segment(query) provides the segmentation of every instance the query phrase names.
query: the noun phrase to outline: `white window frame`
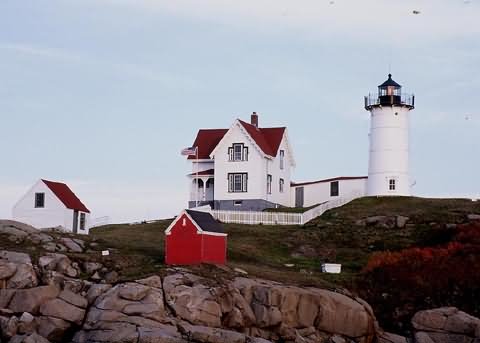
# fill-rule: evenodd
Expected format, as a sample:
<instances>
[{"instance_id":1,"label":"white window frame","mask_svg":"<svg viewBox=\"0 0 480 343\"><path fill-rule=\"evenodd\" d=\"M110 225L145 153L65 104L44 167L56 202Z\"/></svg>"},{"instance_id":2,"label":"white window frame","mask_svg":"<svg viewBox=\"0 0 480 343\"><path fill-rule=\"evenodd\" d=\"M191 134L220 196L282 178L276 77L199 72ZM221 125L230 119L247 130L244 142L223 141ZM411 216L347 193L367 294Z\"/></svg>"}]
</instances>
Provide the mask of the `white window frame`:
<instances>
[{"instance_id":1,"label":"white window frame","mask_svg":"<svg viewBox=\"0 0 480 343\"><path fill-rule=\"evenodd\" d=\"M330 195L331 197L335 197L339 196L340 190L340 183L337 179L336 181L331 181L330 184ZM336 194L334 194L334 184L336 184Z\"/></svg>"},{"instance_id":2,"label":"white window frame","mask_svg":"<svg viewBox=\"0 0 480 343\"><path fill-rule=\"evenodd\" d=\"M80 213L79 224L79 229L83 231L86 229L86 214L84 213Z\"/></svg>"},{"instance_id":3,"label":"white window frame","mask_svg":"<svg viewBox=\"0 0 480 343\"><path fill-rule=\"evenodd\" d=\"M388 187L389 191L395 191L396 189L396 179L394 178L389 178L388 183Z\"/></svg>"},{"instance_id":4,"label":"white window frame","mask_svg":"<svg viewBox=\"0 0 480 343\"><path fill-rule=\"evenodd\" d=\"M35 192L34 207L37 208L44 208L45 206L45 193L43 192L37 192L36 194ZM41 202L38 201L40 196L42 200L40 205L39 203Z\"/></svg>"},{"instance_id":5,"label":"white window frame","mask_svg":"<svg viewBox=\"0 0 480 343\"><path fill-rule=\"evenodd\" d=\"M267 174L267 194L272 194L272 180L273 178L271 174Z\"/></svg>"},{"instance_id":6,"label":"white window frame","mask_svg":"<svg viewBox=\"0 0 480 343\"><path fill-rule=\"evenodd\" d=\"M281 178L279 180L279 191L280 193L284 193L284 180L285 179Z\"/></svg>"},{"instance_id":7,"label":"white window frame","mask_svg":"<svg viewBox=\"0 0 480 343\"><path fill-rule=\"evenodd\" d=\"M244 143L233 143L231 147L228 148L228 151L229 161L233 162L248 161L248 147L246 147Z\"/></svg>"},{"instance_id":8,"label":"white window frame","mask_svg":"<svg viewBox=\"0 0 480 343\"><path fill-rule=\"evenodd\" d=\"M280 169L283 170L284 168L284 162L285 152L284 150L280 150L279 152L280 160Z\"/></svg>"},{"instance_id":9,"label":"white window frame","mask_svg":"<svg viewBox=\"0 0 480 343\"><path fill-rule=\"evenodd\" d=\"M228 183L228 192L231 193L246 193L248 190L247 186L248 182L248 173L228 173L227 177Z\"/></svg>"}]
</instances>

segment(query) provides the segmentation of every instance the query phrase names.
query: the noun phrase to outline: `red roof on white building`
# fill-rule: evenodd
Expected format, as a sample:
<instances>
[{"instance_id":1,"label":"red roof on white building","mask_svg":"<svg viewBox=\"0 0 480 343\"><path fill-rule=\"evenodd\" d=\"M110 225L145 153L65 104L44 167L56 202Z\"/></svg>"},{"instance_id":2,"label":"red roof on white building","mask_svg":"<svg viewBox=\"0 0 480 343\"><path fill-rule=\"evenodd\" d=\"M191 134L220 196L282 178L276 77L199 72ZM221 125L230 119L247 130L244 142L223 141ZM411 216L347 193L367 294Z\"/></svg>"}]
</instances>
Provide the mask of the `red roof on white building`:
<instances>
[{"instance_id":1,"label":"red roof on white building","mask_svg":"<svg viewBox=\"0 0 480 343\"><path fill-rule=\"evenodd\" d=\"M286 128L284 127L258 128L253 125L241 120L238 120L241 125L264 153L269 156L276 157ZM198 159L210 159L210 155L212 152L228 131L228 129L200 129L197 134L197 136L193 144L194 147L198 147ZM196 156L189 156L188 159L196 159Z\"/></svg>"},{"instance_id":2,"label":"red roof on white building","mask_svg":"<svg viewBox=\"0 0 480 343\"><path fill-rule=\"evenodd\" d=\"M41 181L48 187L65 206L69 209L80 211L87 213L91 213L88 209L73 192L67 185L63 183L50 181L42 179Z\"/></svg>"}]
</instances>

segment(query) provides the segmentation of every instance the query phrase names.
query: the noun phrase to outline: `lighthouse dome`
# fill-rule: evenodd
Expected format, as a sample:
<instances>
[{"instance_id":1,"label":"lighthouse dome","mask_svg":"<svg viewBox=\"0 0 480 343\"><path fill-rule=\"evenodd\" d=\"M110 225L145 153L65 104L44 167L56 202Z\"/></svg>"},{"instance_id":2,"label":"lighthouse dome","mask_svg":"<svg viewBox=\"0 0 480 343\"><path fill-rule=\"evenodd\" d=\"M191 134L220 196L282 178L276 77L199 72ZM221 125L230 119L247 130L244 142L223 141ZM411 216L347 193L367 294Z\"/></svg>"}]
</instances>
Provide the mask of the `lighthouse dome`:
<instances>
[{"instance_id":1,"label":"lighthouse dome","mask_svg":"<svg viewBox=\"0 0 480 343\"><path fill-rule=\"evenodd\" d=\"M378 86L379 88L390 87L388 86L399 88L401 88L401 85L396 82L392 79L392 74L388 74L388 78L385 82Z\"/></svg>"}]
</instances>

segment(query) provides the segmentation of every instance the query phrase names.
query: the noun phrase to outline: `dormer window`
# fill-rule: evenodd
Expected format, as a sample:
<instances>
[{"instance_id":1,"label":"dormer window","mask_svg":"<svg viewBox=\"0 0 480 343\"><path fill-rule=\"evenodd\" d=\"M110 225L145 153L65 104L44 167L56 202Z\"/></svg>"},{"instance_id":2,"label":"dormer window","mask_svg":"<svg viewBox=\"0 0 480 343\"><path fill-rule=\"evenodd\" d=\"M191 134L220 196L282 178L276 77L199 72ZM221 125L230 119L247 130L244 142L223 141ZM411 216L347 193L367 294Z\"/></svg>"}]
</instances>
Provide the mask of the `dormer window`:
<instances>
[{"instance_id":1,"label":"dormer window","mask_svg":"<svg viewBox=\"0 0 480 343\"><path fill-rule=\"evenodd\" d=\"M243 143L233 143L232 146L228 148L229 161L248 161L248 147L245 147Z\"/></svg>"}]
</instances>

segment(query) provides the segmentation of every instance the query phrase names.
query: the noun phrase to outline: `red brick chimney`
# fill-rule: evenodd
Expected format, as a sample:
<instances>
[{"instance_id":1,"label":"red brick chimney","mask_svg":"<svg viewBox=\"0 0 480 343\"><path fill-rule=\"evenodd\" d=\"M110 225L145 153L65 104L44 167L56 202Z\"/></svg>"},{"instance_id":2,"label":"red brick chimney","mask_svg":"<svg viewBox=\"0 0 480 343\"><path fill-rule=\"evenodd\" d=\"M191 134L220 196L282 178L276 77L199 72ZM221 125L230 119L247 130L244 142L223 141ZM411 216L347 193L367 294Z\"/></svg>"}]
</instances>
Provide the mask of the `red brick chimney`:
<instances>
[{"instance_id":1,"label":"red brick chimney","mask_svg":"<svg viewBox=\"0 0 480 343\"><path fill-rule=\"evenodd\" d=\"M254 127L258 128L258 116L256 112L253 112L251 116L251 125L256 126Z\"/></svg>"}]
</instances>

